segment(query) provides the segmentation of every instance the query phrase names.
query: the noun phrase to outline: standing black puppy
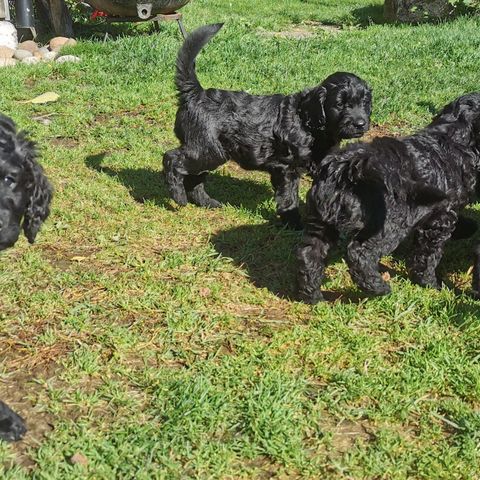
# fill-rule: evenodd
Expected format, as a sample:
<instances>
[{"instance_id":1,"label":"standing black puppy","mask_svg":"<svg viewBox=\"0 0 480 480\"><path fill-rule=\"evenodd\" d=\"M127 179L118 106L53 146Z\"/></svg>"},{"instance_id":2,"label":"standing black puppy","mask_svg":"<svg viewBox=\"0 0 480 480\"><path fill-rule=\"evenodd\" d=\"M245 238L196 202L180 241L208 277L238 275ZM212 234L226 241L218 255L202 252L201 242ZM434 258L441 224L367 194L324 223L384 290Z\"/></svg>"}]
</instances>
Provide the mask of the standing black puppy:
<instances>
[{"instance_id":1,"label":"standing black puppy","mask_svg":"<svg viewBox=\"0 0 480 480\"><path fill-rule=\"evenodd\" d=\"M381 257L394 251L403 239L412 233L414 242L409 267L411 279L420 285L438 288L440 283L436 275L436 269L443 254L444 245L454 231L460 210L476 198L480 168L480 93L472 93L461 97L443 108L429 126L414 135L401 139L387 137L375 139L371 144L361 143L350 145L324 158L319 167L312 187L307 196L307 221L303 241L298 253L299 263L299 293L302 300L313 304L322 299L320 288L328 252L341 233L349 239L346 258L352 278L362 289L375 294L388 294L391 288L380 276L378 268ZM480 288L479 249L474 274L474 290ZM472 225L463 220L458 237L468 235Z\"/></svg>"},{"instance_id":2,"label":"standing black puppy","mask_svg":"<svg viewBox=\"0 0 480 480\"><path fill-rule=\"evenodd\" d=\"M205 193L204 182L207 174L229 160L233 160L245 169L266 171L270 174L277 205L277 212L284 223L294 228L300 228L298 189L301 171L309 167L312 160L320 161L332 146L336 145L343 139L360 137L368 130L371 110L371 90L365 82L353 74L340 72L331 75L319 86L291 95L275 95L255 96L248 93L215 89L204 90L197 79L194 60L202 48L221 28L222 23L199 28L188 37L179 52L177 63L176 85L179 92L179 107L176 118L175 132L182 145L178 148L166 152L163 159L165 177L171 197L180 205L186 205L188 201L202 207L215 208L222 205Z\"/></svg>"}]
</instances>

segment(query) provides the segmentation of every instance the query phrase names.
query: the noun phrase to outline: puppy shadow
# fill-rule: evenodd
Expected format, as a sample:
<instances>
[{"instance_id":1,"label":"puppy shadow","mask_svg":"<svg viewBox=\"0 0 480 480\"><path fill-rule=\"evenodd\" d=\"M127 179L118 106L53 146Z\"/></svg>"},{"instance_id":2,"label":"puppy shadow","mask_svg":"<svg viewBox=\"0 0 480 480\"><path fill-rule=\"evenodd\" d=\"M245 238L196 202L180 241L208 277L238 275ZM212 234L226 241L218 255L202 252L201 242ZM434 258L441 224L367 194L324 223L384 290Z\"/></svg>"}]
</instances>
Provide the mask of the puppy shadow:
<instances>
[{"instance_id":1,"label":"puppy shadow","mask_svg":"<svg viewBox=\"0 0 480 480\"><path fill-rule=\"evenodd\" d=\"M109 152L103 152L98 154L88 156L85 160L87 167L116 179L126 187L133 199L141 204L151 200L155 205L174 210L164 179L163 173L149 168L112 168L103 164ZM273 197L272 189L268 185L243 178L237 178L213 172L207 177L206 189L212 197L224 204L229 204L238 208L243 208L252 212L259 212L265 218L272 221L275 217L274 212L269 209L259 209L259 205Z\"/></svg>"},{"instance_id":2,"label":"puppy shadow","mask_svg":"<svg viewBox=\"0 0 480 480\"><path fill-rule=\"evenodd\" d=\"M246 270L251 281L257 288L265 288L277 296L295 302L297 290L296 281L297 270L296 251L302 237L302 232L292 231L270 223L258 225L246 225L219 232L211 240L217 252L232 259L236 265ZM480 228L473 236L467 239L449 241L439 269L440 276L448 287L459 293L465 293L447 281L447 277L453 274L464 274L471 268L473 247L480 242ZM360 303L372 296L349 285L348 287L332 290L321 290L327 302ZM340 261L345 256L346 244L341 240L328 257L329 266ZM393 259L404 261L410 256L412 246L411 241L406 241L393 255ZM409 279L403 269L399 270L390 267L380 262L380 273L393 277ZM480 224L480 212L469 210L462 213Z\"/></svg>"},{"instance_id":3,"label":"puppy shadow","mask_svg":"<svg viewBox=\"0 0 480 480\"><path fill-rule=\"evenodd\" d=\"M150 201L159 206L172 209L169 197L168 192L163 179L163 175L159 172L148 168L135 168L115 169L101 164L108 155L108 151L97 154L88 156L85 160L86 166L92 169L116 179L122 183L128 190L133 199L141 204Z\"/></svg>"},{"instance_id":4,"label":"puppy shadow","mask_svg":"<svg viewBox=\"0 0 480 480\"><path fill-rule=\"evenodd\" d=\"M261 205L273 198L273 190L269 185L251 180L246 178L238 178L213 172L208 175L205 187L207 192L214 198L224 204L228 204L238 208L242 208L255 213L260 213L262 217L268 220L272 220L276 218L273 210L262 208Z\"/></svg>"},{"instance_id":5,"label":"puppy shadow","mask_svg":"<svg viewBox=\"0 0 480 480\"><path fill-rule=\"evenodd\" d=\"M219 232L211 240L217 252L232 259L236 265L246 270L251 281L257 288L265 288L280 298L291 301L297 301L297 291L296 278L297 270L296 251L302 237L302 232L294 231L269 223L258 225L246 225ZM330 302L359 303L370 296L365 293L351 289L323 291L325 300ZM342 246L334 249L328 263L334 263L342 259Z\"/></svg>"},{"instance_id":6,"label":"puppy shadow","mask_svg":"<svg viewBox=\"0 0 480 480\"><path fill-rule=\"evenodd\" d=\"M301 238L301 232L294 231L281 228L270 223L258 225L246 225L219 232L211 240L217 252L224 256L232 258L235 264L245 269L254 285L259 288L266 288L277 296L287 299L294 299L295 293L295 250Z\"/></svg>"}]
</instances>

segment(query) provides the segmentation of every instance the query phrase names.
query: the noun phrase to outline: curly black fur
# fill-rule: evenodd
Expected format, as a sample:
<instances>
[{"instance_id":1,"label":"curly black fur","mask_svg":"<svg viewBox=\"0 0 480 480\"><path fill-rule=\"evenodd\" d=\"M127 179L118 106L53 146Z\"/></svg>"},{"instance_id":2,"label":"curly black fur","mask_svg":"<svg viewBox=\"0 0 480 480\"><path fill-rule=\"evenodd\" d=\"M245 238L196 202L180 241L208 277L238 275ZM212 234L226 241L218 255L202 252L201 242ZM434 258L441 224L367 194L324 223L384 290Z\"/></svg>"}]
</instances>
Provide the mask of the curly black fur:
<instances>
[{"instance_id":1,"label":"curly black fur","mask_svg":"<svg viewBox=\"0 0 480 480\"><path fill-rule=\"evenodd\" d=\"M320 164L312 187L307 196L307 223L302 244L298 251L299 267L299 293L302 300L313 304L323 298L319 289L325 266L328 251L342 233L349 239L346 258L353 280L363 289L374 294L388 294L391 288L380 276L378 269L380 258L394 251L407 236L412 233L414 243L409 265L411 279L422 286L439 287L436 269L442 256L445 243L452 235L461 209L476 198L477 180L480 168L480 93L471 93L461 97L443 108L429 126L414 135L401 139L387 137L375 139L371 144L357 143L329 155ZM475 226L464 220L456 237L468 235Z\"/></svg>"},{"instance_id":2,"label":"curly black fur","mask_svg":"<svg viewBox=\"0 0 480 480\"><path fill-rule=\"evenodd\" d=\"M27 430L23 419L17 414L8 407L4 402L0 401L0 439L7 441L15 441L19 440L23 437Z\"/></svg>"},{"instance_id":3,"label":"curly black fur","mask_svg":"<svg viewBox=\"0 0 480 480\"><path fill-rule=\"evenodd\" d=\"M228 91L216 89L204 90L198 81L195 70L195 59L202 48L221 29L222 23L199 28L188 37L178 53L176 83L179 94L179 104L174 131L181 143L181 147L166 152L163 159L165 177L171 197L180 205L186 205L188 201L200 206L214 208L222 205L205 192L204 182L208 173L229 160L233 160L245 169L266 171L270 174L277 205L277 211L284 223L296 228L300 228L298 189L301 171L309 167L312 159L320 160L332 146L337 145L342 139L359 137L368 130L371 110L371 90L365 82L353 74L340 72L331 75L319 86L291 95L274 95L256 96L240 91Z\"/></svg>"},{"instance_id":4,"label":"curly black fur","mask_svg":"<svg viewBox=\"0 0 480 480\"><path fill-rule=\"evenodd\" d=\"M18 133L12 120L0 114L0 250L13 246L19 237L22 228L29 242L33 243L42 224L49 214L49 207L52 195L52 189L47 179L43 173L42 167L36 162L36 153L34 144L26 139L23 133Z\"/></svg>"}]
</instances>

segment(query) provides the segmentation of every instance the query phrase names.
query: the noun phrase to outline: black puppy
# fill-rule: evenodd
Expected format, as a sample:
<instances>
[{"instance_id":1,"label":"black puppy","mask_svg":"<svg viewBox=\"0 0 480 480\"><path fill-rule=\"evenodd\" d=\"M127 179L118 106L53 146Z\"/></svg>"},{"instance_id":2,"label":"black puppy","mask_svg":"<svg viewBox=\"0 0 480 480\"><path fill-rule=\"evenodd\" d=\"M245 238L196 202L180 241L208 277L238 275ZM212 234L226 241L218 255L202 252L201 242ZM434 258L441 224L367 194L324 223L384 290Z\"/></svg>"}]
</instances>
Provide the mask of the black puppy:
<instances>
[{"instance_id":1,"label":"black puppy","mask_svg":"<svg viewBox=\"0 0 480 480\"><path fill-rule=\"evenodd\" d=\"M307 196L307 223L302 244L298 251L299 267L299 293L302 300L313 304L323 298L319 289L329 249L343 233L350 241L347 248L347 261L352 278L362 289L375 294L387 294L391 290L378 271L380 258L394 251L402 241L412 232L414 242L409 267L411 279L422 286L439 287L436 270L442 256L445 243L454 231L459 211L476 197L477 178L480 170L480 93L471 93L461 97L443 108L429 126L412 136L400 139L386 137L376 139L370 144L360 143L348 146L324 158L319 167L312 187ZM464 220L461 229L468 230L473 226ZM458 232L457 237L467 236L470 232Z\"/></svg>"},{"instance_id":2,"label":"black puppy","mask_svg":"<svg viewBox=\"0 0 480 480\"><path fill-rule=\"evenodd\" d=\"M40 166L37 162L34 144L26 139L23 133L18 133L12 120L0 114L0 251L13 246L18 239L22 227L29 242L33 243L42 224L49 214L49 207L52 195L52 189ZM4 402L0 401L0 439L7 441L16 441L21 439L26 431L24 420L7 406Z\"/></svg>"},{"instance_id":3,"label":"black puppy","mask_svg":"<svg viewBox=\"0 0 480 480\"><path fill-rule=\"evenodd\" d=\"M52 189L47 179L43 173L42 167L37 163L34 144L26 139L23 133L17 133L14 123L7 116L0 115L0 250L13 246L19 237L22 226L25 235L30 243L33 243L42 224L49 214L49 207L52 195Z\"/></svg>"},{"instance_id":4,"label":"black puppy","mask_svg":"<svg viewBox=\"0 0 480 480\"><path fill-rule=\"evenodd\" d=\"M204 90L198 81L195 70L195 59L202 48L221 28L222 23L199 28L188 37L179 52L177 62L176 85L179 92L179 107L176 118L175 133L181 143L181 147L166 152L163 159L165 177L171 197L180 205L186 205L188 201L202 207L215 208L222 205L210 197L204 189L204 182L208 173L229 160L233 160L245 169L266 171L270 174L277 205L277 212L284 223L295 228L300 228L298 189L301 170L309 168L311 160L319 161L332 146L336 145L343 139L360 137L368 130L371 110L371 90L365 82L353 74L339 72L330 76L319 86L291 95L275 95L255 96L248 93L215 89Z\"/></svg>"},{"instance_id":5,"label":"black puppy","mask_svg":"<svg viewBox=\"0 0 480 480\"><path fill-rule=\"evenodd\" d=\"M21 417L9 408L4 402L0 401L0 439L7 441L15 441L19 440L23 437L26 432L26 429L24 421Z\"/></svg>"}]
</instances>

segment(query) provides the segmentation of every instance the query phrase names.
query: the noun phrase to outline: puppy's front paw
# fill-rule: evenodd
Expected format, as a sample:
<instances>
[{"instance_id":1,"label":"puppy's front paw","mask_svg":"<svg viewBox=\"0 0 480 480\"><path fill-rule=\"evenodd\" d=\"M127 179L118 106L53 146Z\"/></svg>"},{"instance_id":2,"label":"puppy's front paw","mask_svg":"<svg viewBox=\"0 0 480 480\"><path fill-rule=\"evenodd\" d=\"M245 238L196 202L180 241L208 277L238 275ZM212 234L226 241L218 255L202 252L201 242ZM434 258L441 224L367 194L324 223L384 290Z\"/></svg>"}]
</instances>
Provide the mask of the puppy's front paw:
<instances>
[{"instance_id":1,"label":"puppy's front paw","mask_svg":"<svg viewBox=\"0 0 480 480\"><path fill-rule=\"evenodd\" d=\"M425 288L432 288L438 290L442 289L442 282L434 275L422 275L414 273L410 275L412 282L416 284Z\"/></svg>"},{"instance_id":2,"label":"puppy's front paw","mask_svg":"<svg viewBox=\"0 0 480 480\"><path fill-rule=\"evenodd\" d=\"M25 424L22 418L17 414L10 409L7 405L0 401L0 408L1 412L0 417L0 439L11 442L20 440L24 436L26 432Z\"/></svg>"},{"instance_id":3,"label":"puppy's front paw","mask_svg":"<svg viewBox=\"0 0 480 480\"><path fill-rule=\"evenodd\" d=\"M324 300L324 298L320 290L315 290L317 291L311 292L299 291L298 296L299 300L304 303L312 305L314 305Z\"/></svg>"},{"instance_id":4,"label":"puppy's front paw","mask_svg":"<svg viewBox=\"0 0 480 480\"><path fill-rule=\"evenodd\" d=\"M301 231L303 230L303 225L301 217L298 209L294 209L284 212L280 212L279 215L283 225L288 228L292 230Z\"/></svg>"}]
</instances>

